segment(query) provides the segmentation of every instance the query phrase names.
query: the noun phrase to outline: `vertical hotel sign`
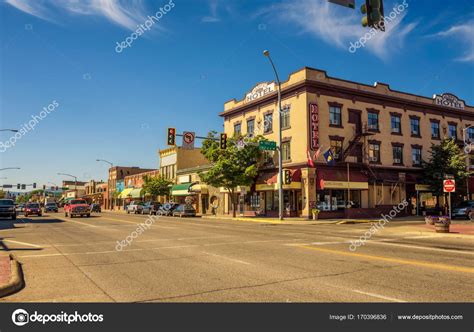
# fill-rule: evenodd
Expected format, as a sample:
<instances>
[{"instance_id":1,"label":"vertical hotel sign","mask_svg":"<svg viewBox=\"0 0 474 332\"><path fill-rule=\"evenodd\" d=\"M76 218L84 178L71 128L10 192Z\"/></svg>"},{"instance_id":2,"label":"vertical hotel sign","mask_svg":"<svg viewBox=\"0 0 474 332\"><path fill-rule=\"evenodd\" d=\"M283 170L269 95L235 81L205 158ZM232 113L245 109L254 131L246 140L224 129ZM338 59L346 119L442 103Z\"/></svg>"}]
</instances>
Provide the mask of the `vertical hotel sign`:
<instances>
[{"instance_id":1,"label":"vertical hotel sign","mask_svg":"<svg viewBox=\"0 0 474 332\"><path fill-rule=\"evenodd\" d=\"M319 146L319 111L317 103L313 103L309 105L309 128L310 150L314 151L318 150Z\"/></svg>"}]
</instances>

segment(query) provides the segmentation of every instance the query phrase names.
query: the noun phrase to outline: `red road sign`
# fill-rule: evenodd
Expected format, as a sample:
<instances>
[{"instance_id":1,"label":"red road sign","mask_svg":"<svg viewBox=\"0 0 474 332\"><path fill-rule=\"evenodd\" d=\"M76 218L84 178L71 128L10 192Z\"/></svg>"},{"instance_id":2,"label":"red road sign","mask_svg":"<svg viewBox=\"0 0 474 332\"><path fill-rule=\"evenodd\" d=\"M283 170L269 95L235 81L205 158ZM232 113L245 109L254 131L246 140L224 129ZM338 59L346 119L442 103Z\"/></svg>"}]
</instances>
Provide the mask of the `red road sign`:
<instances>
[{"instance_id":1,"label":"red road sign","mask_svg":"<svg viewBox=\"0 0 474 332\"><path fill-rule=\"evenodd\" d=\"M455 180L447 179L449 180L443 180L443 188L444 192L451 193L451 192L455 192L456 187L455 184Z\"/></svg>"}]
</instances>

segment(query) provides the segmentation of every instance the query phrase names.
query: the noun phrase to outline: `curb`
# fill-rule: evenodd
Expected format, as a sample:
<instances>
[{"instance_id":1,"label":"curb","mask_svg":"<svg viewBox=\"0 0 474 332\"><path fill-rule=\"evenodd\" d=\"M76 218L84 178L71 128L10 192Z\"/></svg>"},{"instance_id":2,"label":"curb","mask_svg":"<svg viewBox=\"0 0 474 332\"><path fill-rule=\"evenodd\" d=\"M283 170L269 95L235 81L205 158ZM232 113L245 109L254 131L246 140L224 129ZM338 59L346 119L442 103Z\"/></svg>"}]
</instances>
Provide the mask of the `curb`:
<instances>
[{"instance_id":1,"label":"curb","mask_svg":"<svg viewBox=\"0 0 474 332\"><path fill-rule=\"evenodd\" d=\"M11 276L10 280L7 284L0 286L0 298L9 295L18 291L23 288L24 284L23 273L22 274L21 264L12 256L14 255L9 255L10 259L11 271Z\"/></svg>"}]
</instances>

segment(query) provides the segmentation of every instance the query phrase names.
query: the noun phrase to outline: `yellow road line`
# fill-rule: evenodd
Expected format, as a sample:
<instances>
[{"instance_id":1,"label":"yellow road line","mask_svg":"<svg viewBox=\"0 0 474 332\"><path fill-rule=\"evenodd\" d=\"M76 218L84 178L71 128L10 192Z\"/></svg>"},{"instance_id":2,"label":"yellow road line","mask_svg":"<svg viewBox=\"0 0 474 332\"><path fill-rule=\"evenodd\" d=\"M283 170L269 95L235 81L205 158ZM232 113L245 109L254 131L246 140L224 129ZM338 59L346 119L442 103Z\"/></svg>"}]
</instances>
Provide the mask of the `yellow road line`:
<instances>
[{"instance_id":1,"label":"yellow road line","mask_svg":"<svg viewBox=\"0 0 474 332\"><path fill-rule=\"evenodd\" d=\"M365 254L349 252L318 247L314 247L305 245L302 245L297 247L299 247L312 250L329 253L347 256L354 257L369 259L402 264L409 265L418 266L435 269L452 271L468 273L474 273L474 268L464 267L444 264L432 263L424 261L410 260L381 256L377 256Z\"/></svg>"}]
</instances>

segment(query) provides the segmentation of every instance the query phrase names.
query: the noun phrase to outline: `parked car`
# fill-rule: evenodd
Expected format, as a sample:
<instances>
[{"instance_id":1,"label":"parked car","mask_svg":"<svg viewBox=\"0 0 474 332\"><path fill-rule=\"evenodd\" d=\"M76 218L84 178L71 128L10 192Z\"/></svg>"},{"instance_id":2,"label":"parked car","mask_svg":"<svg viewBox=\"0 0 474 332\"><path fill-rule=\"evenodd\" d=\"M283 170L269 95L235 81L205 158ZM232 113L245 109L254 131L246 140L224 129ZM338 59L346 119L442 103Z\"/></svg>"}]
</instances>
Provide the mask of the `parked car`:
<instances>
[{"instance_id":1,"label":"parked car","mask_svg":"<svg viewBox=\"0 0 474 332\"><path fill-rule=\"evenodd\" d=\"M25 217L29 217L27 216L32 215L42 216L42 211L39 203L27 203L25 209Z\"/></svg>"},{"instance_id":2,"label":"parked car","mask_svg":"<svg viewBox=\"0 0 474 332\"><path fill-rule=\"evenodd\" d=\"M160 208L160 214L164 216L172 216L173 211L181 204L173 203L164 203Z\"/></svg>"},{"instance_id":3,"label":"parked car","mask_svg":"<svg viewBox=\"0 0 474 332\"><path fill-rule=\"evenodd\" d=\"M473 211L474 213L474 201L470 200L471 201L464 201L457 205L457 206L453 208L452 215L452 219L454 219L458 217L460 218L469 219L471 211Z\"/></svg>"},{"instance_id":4,"label":"parked car","mask_svg":"<svg viewBox=\"0 0 474 332\"><path fill-rule=\"evenodd\" d=\"M126 210L128 214L132 213L136 214L141 213L141 211L143 207L144 204L141 202L137 202L133 201L128 205L126 206Z\"/></svg>"},{"instance_id":5,"label":"parked car","mask_svg":"<svg viewBox=\"0 0 474 332\"><path fill-rule=\"evenodd\" d=\"M14 201L10 199L0 199L0 217L5 218L3 217L8 217L14 220L16 219L16 215L17 215Z\"/></svg>"},{"instance_id":6,"label":"parked car","mask_svg":"<svg viewBox=\"0 0 474 332\"><path fill-rule=\"evenodd\" d=\"M17 214L22 213L25 211L25 204L21 203L23 204L20 204L16 206L16 210Z\"/></svg>"},{"instance_id":7,"label":"parked car","mask_svg":"<svg viewBox=\"0 0 474 332\"><path fill-rule=\"evenodd\" d=\"M101 208L100 204L93 203L95 204L91 204L90 209L91 207L91 212L101 212Z\"/></svg>"},{"instance_id":8,"label":"parked car","mask_svg":"<svg viewBox=\"0 0 474 332\"><path fill-rule=\"evenodd\" d=\"M175 208L172 213L172 216L187 217L195 217L196 215L196 210L190 205L185 204L181 204Z\"/></svg>"},{"instance_id":9,"label":"parked car","mask_svg":"<svg viewBox=\"0 0 474 332\"><path fill-rule=\"evenodd\" d=\"M74 199L65 204L64 208L65 216L68 217L68 216L72 218L77 215L84 217L82 216L90 217L91 211L90 206L85 199Z\"/></svg>"},{"instance_id":10,"label":"parked car","mask_svg":"<svg viewBox=\"0 0 474 332\"><path fill-rule=\"evenodd\" d=\"M145 214L156 215L158 210L161 208L161 203L157 202L146 202L143 206L141 212L141 214Z\"/></svg>"},{"instance_id":11,"label":"parked car","mask_svg":"<svg viewBox=\"0 0 474 332\"><path fill-rule=\"evenodd\" d=\"M46 203L44 207L44 213L51 212L58 212L58 207L56 203L52 202L48 203Z\"/></svg>"}]
</instances>

